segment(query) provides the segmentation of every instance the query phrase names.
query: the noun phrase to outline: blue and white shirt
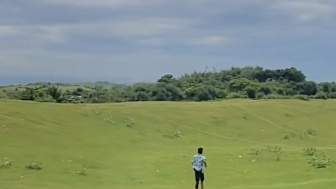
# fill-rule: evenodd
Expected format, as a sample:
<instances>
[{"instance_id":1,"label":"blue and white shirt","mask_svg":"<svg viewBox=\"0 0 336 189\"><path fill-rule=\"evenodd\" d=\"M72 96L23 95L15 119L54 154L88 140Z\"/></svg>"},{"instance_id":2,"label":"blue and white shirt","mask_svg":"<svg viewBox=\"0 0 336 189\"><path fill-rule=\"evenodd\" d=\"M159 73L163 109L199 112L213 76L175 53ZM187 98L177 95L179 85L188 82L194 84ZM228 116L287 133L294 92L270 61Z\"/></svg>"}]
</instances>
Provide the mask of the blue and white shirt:
<instances>
[{"instance_id":1,"label":"blue and white shirt","mask_svg":"<svg viewBox=\"0 0 336 189\"><path fill-rule=\"evenodd\" d=\"M195 155L192 160L192 164L194 169L197 171L203 171L205 166L204 162L206 161L206 157L200 154L196 155Z\"/></svg>"}]
</instances>

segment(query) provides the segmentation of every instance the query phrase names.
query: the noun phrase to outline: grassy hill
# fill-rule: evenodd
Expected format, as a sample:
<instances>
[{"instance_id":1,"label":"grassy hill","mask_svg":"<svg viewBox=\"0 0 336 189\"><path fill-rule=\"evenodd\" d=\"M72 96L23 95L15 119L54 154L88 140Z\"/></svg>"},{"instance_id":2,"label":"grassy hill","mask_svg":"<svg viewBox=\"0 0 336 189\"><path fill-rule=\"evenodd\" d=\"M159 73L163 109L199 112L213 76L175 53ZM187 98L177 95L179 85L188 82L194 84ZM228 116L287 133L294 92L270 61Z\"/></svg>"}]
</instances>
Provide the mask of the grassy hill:
<instances>
[{"instance_id":1,"label":"grassy hill","mask_svg":"<svg viewBox=\"0 0 336 189\"><path fill-rule=\"evenodd\" d=\"M158 102L82 105L25 102L1 100L0 105L0 159L9 158L13 161L9 168L0 168L1 188L6 189L71 189L75 188L88 189L135 189L176 189L193 188L194 180L191 165L191 159L199 146L205 147L204 154L208 160L205 188L220 189L247 189L276 188L283 189L294 188L299 189L336 188L336 164L332 164L327 168L318 169L308 163L313 157L304 154L304 148L312 147L317 150L318 160L322 157L318 153L323 152L328 158L336 160L336 124L334 116L336 115L336 101L330 100L326 101L318 100L305 101L295 100L262 100L258 101L246 100L230 100L218 102L182 102ZM26 165L33 162L42 163L42 170L27 169Z\"/></svg>"}]
</instances>

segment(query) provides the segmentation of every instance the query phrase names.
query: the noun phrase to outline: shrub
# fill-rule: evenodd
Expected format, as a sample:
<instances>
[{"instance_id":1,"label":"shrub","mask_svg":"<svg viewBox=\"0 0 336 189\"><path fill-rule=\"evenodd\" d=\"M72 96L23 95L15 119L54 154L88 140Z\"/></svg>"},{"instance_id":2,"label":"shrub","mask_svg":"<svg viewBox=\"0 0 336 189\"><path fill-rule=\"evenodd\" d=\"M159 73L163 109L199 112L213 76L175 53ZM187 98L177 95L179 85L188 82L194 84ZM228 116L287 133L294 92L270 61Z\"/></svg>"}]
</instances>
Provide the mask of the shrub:
<instances>
[{"instance_id":1,"label":"shrub","mask_svg":"<svg viewBox=\"0 0 336 189\"><path fill-rule=\"evenodd\" d=\"M296 133L292 130L290 132L292 137L296 137Z\"/></svg>"},{"instance_id":2,"label":"shrub","mask_svg":"<svg viewBox=\"0 0 336 189\"><path fill-rule=\"evenodd\" d=\"M83 164L82 164L80 168L76 173L80 175L87 175L87 164L85 163Z\"/></svg>"},{"instance_id":3,"label":"shrub","mask_svg":"<svg viewBox=\"0 0 336 189\"><path fill-rule=\"evenodd\" d=\"M244 89L246 91L248 98L253 99L257 98L256 97L256 94L257 92L255 88L249 86Z\"/></svg>"},{"instance_id":4,"label":"shrub","mask_svg":"<svg viewBox=\"0 0 336 189\"><path fill-rule=\"evenodd\" d=\"M27 169L36 170L41 170L42 168L42 163L36 162L31 162L27 164L26 167Z\"/></svg>"},{"instance_id":5,"label":"shrub","mask_svg":"<svg viewBox=\"0 0 336 189\"><path fill-rule=\"evenodd\" d=\"M268 148L270 152L281 153L282 148L278 146L268 146Z\"/></svg>"},{"instance_id":6,"label":"shrub","mask_svg":"<svg viewBox=\"0 0 336 189\"><path fill-rule=\"evenodd\" d=\"M308 163L317 168L327 168L336 162L329 158L327 158L327 156L323 153L319 154L317 154L313 156L312 157L310 161Z\"/></svg>"},{"instance_id":7,"label":"shrub","mask_svg":"<svg viewBox=\"0 0 336 189\"><path fill-rule=\"evenodd\" d=\"M102 116L103 111L102 113L102 109L97 109L96 111L95 109L95 114L100 116L101 114Z\"/></svg>"},{"instance_id":8,"label":"shrub","mask_svg":"<svg viewBox=\"0 0 336 189\"><path fill-rule=\"evenodd\" d=\"M305 155L312 156L314 156L316 153L316 149L313 147L310 147L303 149Z\"/></svg>"},{"instance_id":9,"label":"shrub","mask_svg":"<svg viewBox=\"0 0 336 189\"><path fill-rule=\"evenodd\" d=\"M4 158L3 160L0 160L0 168L8 168L12 166L12 160L8 158Z\"/></svg>"},{"instance_id":10,"label":"shrub","mask_svg":"<svg viewBox=\"0 0 336 189\"><path fill-rule=\"evenodd\" d=\"M314 136L316 135L316 131L312 129L309 129L305 132L309 135Z\"/></svg>"},{"instance_id":11,"label":"shrub","mask_svg":"<svg viewBox=\"0 0 336 189\"><path fill-rule=\"evenodd\" d=\"M182 135L180 131L178 131L174 133L174 137L177 138L182 138Z\"/></svg>"},{"instance_id":12,"label":"shrub","mask_svg":"<svg viewBox=\"0 0 336 189\"><path fill-rule=\"evenodd\" d=\"M265 97L265 98L270 99L284 99L287 97L275 94L270 94L266 96Z\"/></svg>"},{"instance_id":13,"label":"shrub","mask_svg":"<svg viewBox=\"0 0 336 189\"><path fill-rule=\"evenodd\" d=\"M282 88L278 88L277 91L276 91L278 95L282 95L282 97L285 93L284 89Z\"/></svg>"},{"instance_id":14,"label":"shrub","mask_svg":"<svg viewBox=\"0 0 336 189\"><path fill-rule=\"evenodd\" d=\"M258 92L256 96L257 99L263 99L265 95L263 94L265 93L259 92Z\"/></svg>"},{"instance_id":15,"label":"shrub","mask_svg":"<svg viewBox=\"0 0 336 189\"><path fill-rule=\"evenodd\" d=\"M289 96L281 96L281 99L291 99L291 97Z\"/></svg>"},{"instance_id":16,"label":"shrub","mask_svg":"<svg viewBox=\"0 0 336 189\"><path fill-rule=\"evenodd\" d=\"M336 99L336 92L332 92L328 94L328 98L335 99Z\"/></svg>"},{"instance_id":17,"label":"shrub","mask_svg":"<svg viewBox=\"0 0 336 189\"><path fill-rule=\"evenodd\" d=\"M251 150L250 154L253 155L257 155L257 156L261 154L261 149L251 149Z\"/></svg>"},{"instance_id":18,"label":"shrub","mask_svg":"<svg viewBox=\"0 0 336 189\"><path fill-rule=\"evenodd\" d=\"M258 92L262 92L263 94L268 95L272 93L272 91L271 87L267 86L263 86L259 88Z\"/></svg>"},{"instance_id":19,"label":"shrub","mask_svg":"<svg viewBox=\"0 0 336 189\"><path fill-rule=\"evenodd\" d=\"M309 99L310 98L306 95L295 95L294 98L305 101L308 101Z\"/></svg>"},{"instance_id":20,"label":"shrub","mask_svg":"<svg viewBox=\"0 0 336 189\"><path fill-rule=\"evenodd\" d=\"M280 161L281 159L280 157L282 153L282 148L278 146L268 146L269 151L274 154L275 154L276 157L275 158L276 161Z\"/></svg>"},{"instance_id":21,"label":"shrub","mask_svg":"<svg viewBox=\"0 0 336 189\"><path fill-rule=\"evenodd\" d=\"M130 117L127 118L129 119L126 119L125 123L126 121L125 125L128 127L130 127L134 126L136 122L134 118Z\"/></svg>"},{"instance_id":22,"label":"shrub","mask_svg":"<svg viewBox=\"0 0 336 189\"><path fill-rule=\"evenodd\" d=\"M284 92L285 92L285 95L292 96L295 94L293 88L286 88Z\"/></svg>"},{"instance_id":23,"label":"shrub","mask_svg":"<svg viewBox=\"0 0 336 189\"><path fill-rule=\"evenodd\" d=\"M36 97L34 100L34 101L39 102L56 102L53 98L53 97L49 95L47 95L40 97Z\"/></svg>"},{"instance_id":24,"label":"shrub","mask_svg":"<svg viewBox=\"0 0 336 189\"><path fill-rule=\"evenodd\" d=\"M107 123L111 124L115 123L112 116L110 116L106 118L103 120Z\"/></svg>"},{"instance_id":25,"label":"shrub","mask_svg":"<svg viewBox=\"0 0 336 189\"><path fill-rule=\"evenodd\" d=\"M77 88L76 91L81 92L79 93L84 92L84 89L80 88Z\"/></svg>"},{"instance_id":26,"label":"shrub","mask_svg":"<svg viewBox=\"0 0 336 189\"><path fill-rule=\"evenodd\" d=\"M233 93L229 93L227 96L228 99L232 99L243 98L247 98L247 95L240 94L235 92L231 92Z\"/></svg>"},{"instance_id":27,"label":"shrub","mask_svg":"<svg viewBox=\"0 0 336 189\"><path fill-rule=\"evenodd\" d=\"M317 99L322 99L327 100L328 98L327 94L323 92L320 92L316 94L315 97Z\"/></svg>"},{"instance_id":28,"label":"shrub","mask_svg":"<svg viewBox=\"0 0 336 189\"><path fill-rule=\"evenodd\" d=\"M267 148L263 148L251 149L250 150L249 154L254 156L258 156L262 159L266 159L271 158L274 160L279 161L281 160L282 151L281 147L277 146L267 146Z\"/></svg>"}]
</instances>

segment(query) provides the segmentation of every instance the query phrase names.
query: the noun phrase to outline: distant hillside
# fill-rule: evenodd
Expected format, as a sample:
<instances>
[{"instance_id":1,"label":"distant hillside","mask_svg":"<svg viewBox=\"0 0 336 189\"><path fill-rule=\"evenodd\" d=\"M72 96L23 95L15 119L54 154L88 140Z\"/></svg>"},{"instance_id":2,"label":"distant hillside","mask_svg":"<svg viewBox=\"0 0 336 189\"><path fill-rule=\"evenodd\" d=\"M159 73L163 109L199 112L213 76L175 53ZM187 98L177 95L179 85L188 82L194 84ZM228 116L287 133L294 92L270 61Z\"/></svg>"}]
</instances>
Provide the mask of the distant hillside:
<instances>
[{"instance_id":1,"label":"distant hillside","mask_svg":"<svg viewBox=\"0 0 336 189\"><path fill-rule=\"evenodd\" d=\"M307 81L305 74L295 68L278 69L272 70L259 67L245 67L243 68L232 68L228 70L209 72L196 72L176 78L172 74L167 74L158 79L156 83L140 83L129 85L115 84L103 81L92 83L67 84L61 83L33 83L26 86L18 86L2 87L0 90L0 98L37 101L42 102L84 103L102 103L115 102L138 101L201 101L218 100L236 98L263 99L298 98L304 100L315 98L321 99L336 98L336 85L334 82L326 83L317 83L313 81Z\"/></svg>"}]
</instances>

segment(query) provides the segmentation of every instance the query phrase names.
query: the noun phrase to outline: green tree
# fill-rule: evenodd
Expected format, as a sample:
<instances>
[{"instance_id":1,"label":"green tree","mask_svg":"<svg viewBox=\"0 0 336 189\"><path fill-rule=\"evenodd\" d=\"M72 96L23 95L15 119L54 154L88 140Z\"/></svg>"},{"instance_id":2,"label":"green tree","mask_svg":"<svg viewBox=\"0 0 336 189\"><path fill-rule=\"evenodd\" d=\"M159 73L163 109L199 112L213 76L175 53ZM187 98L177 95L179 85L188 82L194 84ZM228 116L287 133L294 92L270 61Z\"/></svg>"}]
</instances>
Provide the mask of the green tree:
<instances>
[{"instance_id":1,"label":"green tree","mask_svg":"<svg viewBox=\"0 0 336 189\"><path fill-rule=\"evenodd\" d=\"M244 89L246 91L248 98L255 99L257 94L257 92L256 88L249 86Z\"/></svg>"},{"instance_id":2,"label":"green tree","mask_svg":"<svg viewBox=\"0 0 336 189\"><path fill-rule=\"evenodd\" d=\"M61 91L57 85L54 85L49 83L47 87L47 91L48 95L50 95L56 102L60 102L61 101L60 97L62 96L62 92Z\"/></svg>"},{"instance_id":3,"label":"green tree","mask_svg":"<svg viewBox=\"0 0 336 189\"><path fill-rule=\"evenodd\" d=\"M207 87L201 86L202 87L195 88L195 93L194 100L199 101L205 101L212 100L213 98L210 93L209 89Z\"/></svg>"},{"instance_id":4,"label":"green tree","mask_svg":"<svg viewBox=\"0 0 336 189\"><path fill-rule=\"evenodd\" d=\"M173 101L178 101L183 100L184 96L183 93L180 88L179 88L172 84L168 84L162 87L165 87L168 92L170 93L169 96L171 98L167 99Z\"/></svg>"},{"instance_id":5,"label":"green tree","mask_svg":"<svg viewBox=\"0 0 336 189\"><path fill-rule=\"evenodd\" d=\"M44 87L36 87L34 88L26 87L24 91L22 91L21 96L21 100L23 100L34 101L37 96L38 96L39 92L38 90L39 90Z\"/></svg>"},{"instance_id":6,"label":"green tree","mask_svg":"<svg viewBox=\"0 0 336 189\"><path fill-rule=\"evenodd\" d=\"M322 90L323 92L328 94L329 93L331 92L331 85L328 83L321 83Z\"/></svg>"},{"instance_id":7,"label":"green tree","mask_svg":"<svg viewBox=\"0 0 336 189\"><path fill-rule=\"evenodd\" d=\"M315 95L317 92L317 87L315 83L311 81L307 81L305 82L301 85L300 86L302 87L301 94L306 95Z\"/></svg>"},{"instance_id":8,"label":"green tree","mask_svg":"<svg viewBox=\"0 0 336 189\"><path fill-rule=\"evenodd\" d=\"M270 87L267 85L261 85L259 89L258 88L258 92L262 92L263 94L268 95L272 93L272 91L271 87Z\"/></svg>"},{"instance_id":9,"label":"green tree","mask_svg":"<svg viewBox=\"0 0 336 189\"><path fill-rule=\"evenodd\" d=\"M159 101L166 101L171 98L171 95L164 85L158 85L153 89L152 93L152 97L153 95L154 100Z\"/></svg>"},{"instance_id":10,"label":"green tree","mask_svg":"<svg viewBox=\"0 0 336 189\"><path fill-rule=\"evenodd\" d=\"M149 94L146 94L148 93L141 91L139 91L133 94L132 95L132 99L130 100L135 101L146 101L150 100L150 98Z\"/></svg>"},{"instance_id":11,"label":"green tree","mask_svg":"<svg viewBox=\"0 0 336 189\"><path fill-rule=\"evenodd\" d=\"M251 84L251 81L245 78L237 78L239 79L234 79L230 81L228 85L229 85L229 89L231 92L235 92L242 91L248 86Z\"/></svg>"},{"instance_id":12,"label":"green tree","mask_svg":"<svg viewBox=\"0 0 336 189\"><path fill-rule=\"evenodd\" d=\"M172 74L167 74L163 76L157 81L160 83L166 83L166 84L174 82L174 79Z\"/></svg>"}]
</instances>

